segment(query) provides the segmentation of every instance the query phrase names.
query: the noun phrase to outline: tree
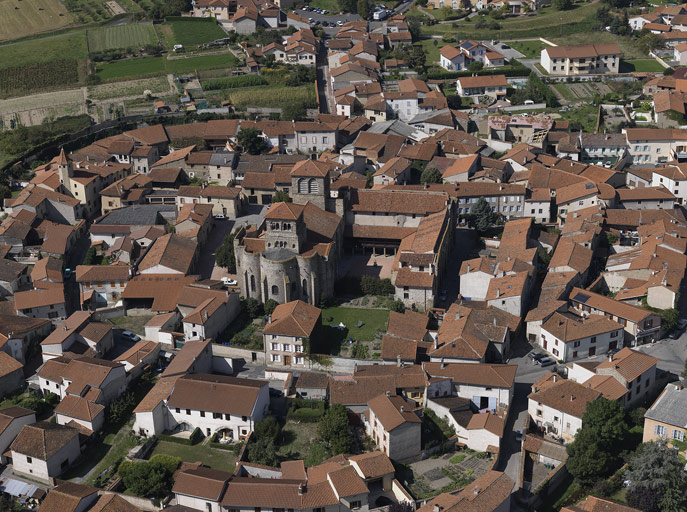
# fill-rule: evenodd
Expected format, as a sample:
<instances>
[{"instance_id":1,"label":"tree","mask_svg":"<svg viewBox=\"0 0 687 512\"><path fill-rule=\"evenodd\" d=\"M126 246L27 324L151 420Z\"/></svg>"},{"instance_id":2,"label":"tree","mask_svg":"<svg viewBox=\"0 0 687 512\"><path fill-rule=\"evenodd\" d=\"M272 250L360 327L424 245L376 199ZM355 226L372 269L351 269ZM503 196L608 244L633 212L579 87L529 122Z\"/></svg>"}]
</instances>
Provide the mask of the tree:
<instances>
[{"instance_id":1,"label":"tree","mask_svg":"<svg viewBox=\"0 0 687 512\"><path fill-rule=\"evenodd\" d=\"M251 318L256 318L262 316L264 313L264 308L263 304L258 301L257 299L253 298L248 298L245 302L245 308Z\"/></svg>"},{"instance_id":2,"label":"tree","mask_svg":"<svg viewBox=\"0 0 687 512\"><path fill-rule=\"evenodd\" d=\"M607 3L612 7L616 8L620 8L629 7L632 1L633 0L603 0Z\"/></svg>"},{"instance_id":3,"label":"tree","mask_svg":"<svg viewBox=\"0 0 687 512\"><path fill-rule=\"evenodd\" d=\"M666 330L670 330L677 326L679 319L679 314L676 308L667 309L662 311L662 327Z\"/></svg>"},{"instance_id":4,"label":"tree","mask_svg":"<svg viewBox=\"0 0 687 512\"><path fill-rule=\"evenodd\" d=\"M292 198L288 195L288 193L282 190L278 190L273 196L272 199L272 203L283 202L292 202Z\"/></svg>"},{"instance_id":5,"label":"tree","mask_svg":"<svg viewBox=\"0 0 687 512\"><path fill-rule=\"evenodd\" d=\"M396 502L391 504L388 508L388 512L413 512L414 508L411 503L406 501Z\"/></svg>"},{"instance_id":6,"label":"tree","mask_svg":"<svg viewBox=\"0 0 687 512\"><path fill-rule=\"evenodd\" d=\"M227 269L229 273L236 273L236 267L234 247L234 241L235 235L231 234L226 236L222 244L216 249L215 256L216 264L219 266Z\"/></svg>"},{"instance_id":7,"label":"tree","mask_svg":"<svg viewBox=\"0 0 687 512\"><path fill-rule=\"evenodd\" d=\"M357 0L357 12L362 18L366 18L369 14L369 7L368 0Z\"/></svg>"},{"instance_id":8,"label":"tree","mask_svg":"<svg viewBox=\"0 0 687 512\"><path fill-rule=\"evenodd\" d=\"M95 247L91 246L87 251L85 255L84 259L82 263L84 265L92 265L97 264L95 260L97 259L96 251Z\"/></svg>"},{"instance_id":9,"label":"tree","mask_svg":"<svg viewBox=\"0 0 687 512\"><path fill-rule=\"evenodd\" d=\"M369 351L367 346L356 342L352 349L352 357L356 359L369 359Z\"/></svg>"},{"instance_id":10,"label":"tree","mask_svg":"<svg viewBox=\"0 0 687 512\"><path fill-rule=\"evenodd\" d=\"M327 446L332 455L336 455L348 452L352 449L354 440L349 430L349 424L347 410L342 404L335 404L329 408L318 425L318 434L320 438Z\"/></svg>"},{"instance_id":11,"label":"tree","mask_svg":"<svg viewBox=\"0 0 687 512\"><path fill-rule=\"evenodd\" d=\"M281 427L279 423L274 417L268 417L256 423L255 427L254 432L256 439L269 439L273 441L271 442L276 442L281 432Z\"/></svg>"},{"instance_id":12,"label":"tree","mask_svg":"<svg viewBox=\"0 0 687 512\"><path fill-rule=\"evenodd\" d=\"M476 72L480 71L484 68L484 64L480 61L472 61L468 66L468 71L475 73Z\"/></svg>"},{"instance_id":13,"label":"tree","mask_svg":"<svg viewBox=\"0 0 687 512\"><path fill-rule=\"evenodd\" d=\"M421 184L442 183L443 181L442 176L439 170L435 167L431 167L424 170L421 175Z\"/></svg>"},{"instance_id":14,"label":"tree","mask_svg":"<svg viewBox=\"0 0 687 512\"><path fill-rule=\"evenodd\" d=\"M620 461L620 453L628 438L629 429L626 419L626 412L617 401L611 401L604 398L599 398L588 405L583 418L583 426L577 433L574 441L567 448L569 457L566 465L571 475L575 477L582 485L590 485L600 478L607 476L614 470Z\"/></svg>"},{"instance_id":15,"label":"tree","mask_svg":"<svg viewBox=\"0 0 687 512\"><path fill-rule=\"evenodd\" d=\"M470 212L474 219L475 226L478 231L483 232L487 231L488 228L495 224L498 218L496 213L492 209L484 197L480 197L476 203L471 208Z\"/></svg>"},{"instance_id":16,"label":"tree","mask_svg":"<svg viewBox=\"0 0 687 512\"><path fill-rule=\"evenodd\" d=\"M340 7L342 11L346 12L355 13L357 9L357 4L356 0L338 0L339 7Z\"/></svg>"},{"instance_id":17,"label":"tree","mask_svg":"<svg viewBox=\"0 0 687 512\"><path fill-rule=\"evenodd\" d=\"M653 33L649 31L647 31L641 35L637 43L638 48L644 53L647 54L653 50L660 48L664 45L658 34Z\"/></svg>"},{"instance_id":18,"label":"tree","mask_svg":"<svg viewBox=\"0 0 687 512\"><path fill-rule=\"evenodd\" d=\"M168 494L171 488L172 479L172 475L163 464L157 461L139 462L134 462L125 460L118 466L118 473L126 489L134 494L139 496L160 498Z\"/></svg>"},{"instance_id":19,"label":"tree","mask_svg":"<svg viewBox=\"0 0 687 512\"><path fill-rule=\"evenodd\" d=\"M425 52L422 46L411 46L409 50L407 55L406 60L409 66L413 68L424 68L426 57Z\"/></svg>"},{"instance_id":20,"label":"tree","mask_svg":"<svg viewBox=\"0 0 687 512\"><path fill-rule=\"evenodd\" d=\"M556 10L561 11L568 10L572 8L573 6L573 0L552 0L552 5Z\"/></svg>"},{"instance_id":21,"label":"tree","mask_svg":"<svg viewBox=\"0 0 687 512\"><path fill-rule=\"evenodd\" d=\"M279 304L275 300L271 299L268 299L264 304L264 314L267 315L271 315Z\"/></svg>"},{"instance_id":22,"label":"tree","mask_svg":"<svg viewBox=\"0 0 687 512\"><path fill-rule=\"evenodd\" d=\"M265 465L273 467L277 466L279 462L276 455L277 450L273 440L268 438L258 438L255 442L251 442L246 449L246 453L249 461L253 463Z\"/></svg>"},{"instance_id":23,"label":"tree","mask_svg":"<svg viewBox=\"0 0 687 512\"><path fill-rule=\"evenodd\" d=\"M628 503L632 506L648 512L678 511L687 509L687 477L684 472L677 451L667 445L666 441L659 441L642 444L629 462L628 468L624 474L625 479L629 481L627 495Z\"/></svg>"},{"instance_id":24,"label":"tree","mask_svg":"<svg viewBox=\"0 0 687 512\"><path fill-rule=\"evenodd\" d=\"M267 148L267 143L262 137L259 130L255 128L245 128L238 131L237 138L239 143L245 151L252 155L257 155L263 153Z\"/></svg>"},{"instance_id":25,"label":"tree","mask_svg":"<svg viewBox=\"0 0 687 512\"><path fill-rule=\"evenodd\" d=\"M405 309L405 305L402 300L398 299L393 301L390 305L389 309L392 311L399 313L404 313L406 308Z\"/></svg>"}]
</instances>

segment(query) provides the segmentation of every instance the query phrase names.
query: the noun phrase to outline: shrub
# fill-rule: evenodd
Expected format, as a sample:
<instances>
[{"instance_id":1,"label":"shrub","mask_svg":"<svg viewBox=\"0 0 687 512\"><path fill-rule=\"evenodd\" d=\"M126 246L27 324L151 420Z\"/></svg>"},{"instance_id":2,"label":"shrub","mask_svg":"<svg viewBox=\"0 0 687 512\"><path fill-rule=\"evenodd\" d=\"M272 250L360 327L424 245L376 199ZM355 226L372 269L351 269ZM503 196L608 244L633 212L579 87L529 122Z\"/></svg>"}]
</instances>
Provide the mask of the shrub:
<instances>
[{"instance_id":1,"label":"shrub","mask_svg":"<svg viewBox=\"0 0 687 512\"><path fill-rule=\"evenodd\" d=\"M323 415L323 411L315 409L301 408L303 409L290 410L287 415L287 419L306 423L315 423L319 422Z\"/></svg>"},{"instance_id":2,"label":"shrub","mask_svg":"<svg viewBox=\"0 0 687 512\"><path fill-rule=\"evenodd\" d=\"M199 427L196 427L192 432L189 438L190 445L194 445L201 441L204 437L203 433Z\"/></svg>"},{"instance_id":3,"label":"shrub","mask_svg":"<svg viewBox=\"0 0 687 512\"><path fill-rule=\"evenodd\" d=\"M390 295L394 293L395 289L390 279L380 279L369 276L363 276L360 281L361 291L366 295Z\"/></svg>"},{"instance_id":4,"label":"shrub","mask_svg":"<svg viewBox=\"0 0 687 512\"><path fill-rule=\"evenodd\" d=\"M171 474L175 472L183 460L179 457L163 454L155 454L150 458L150 462L158 463L167 471Z\"/></svg>"}]
</instances>

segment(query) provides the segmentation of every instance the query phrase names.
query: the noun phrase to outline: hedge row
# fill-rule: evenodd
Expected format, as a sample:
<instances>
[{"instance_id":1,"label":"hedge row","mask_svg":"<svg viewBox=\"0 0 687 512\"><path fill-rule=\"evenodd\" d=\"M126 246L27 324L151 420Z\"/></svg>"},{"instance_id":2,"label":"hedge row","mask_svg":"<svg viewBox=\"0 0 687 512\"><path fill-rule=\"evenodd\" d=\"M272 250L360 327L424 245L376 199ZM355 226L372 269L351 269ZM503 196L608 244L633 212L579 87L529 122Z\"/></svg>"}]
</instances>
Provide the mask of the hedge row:
<instances>
[{"instance_id":1,"label":"hedge row","mask_svg":"<svg viewBox=\"0 0 687 512\"><path fill-rule=\"evenodd\" d=\"M287 415L287 419L307 423L315 423L319 422L322 417L324 413L322 410L305 408L301 408L303 409L290 410Z\"/></svg>"},{"instance_id":2,"label":"hedge row","mask_svg":"<svg viewBox=\"0 0 687 512\"><path fill-rule=\"evenodd\" d=\"M504 75L507 77L514 77L529 76L532 71L531 69L518 63L516 65L512 65L501 68L489 68L483 69L477 72L463 71L455 71L451 72L443 71L435 71L429 70L427 73L427 78L432 80L449 79L464 77L475 75L481 76Z\"/></svg>"}]
</instances>

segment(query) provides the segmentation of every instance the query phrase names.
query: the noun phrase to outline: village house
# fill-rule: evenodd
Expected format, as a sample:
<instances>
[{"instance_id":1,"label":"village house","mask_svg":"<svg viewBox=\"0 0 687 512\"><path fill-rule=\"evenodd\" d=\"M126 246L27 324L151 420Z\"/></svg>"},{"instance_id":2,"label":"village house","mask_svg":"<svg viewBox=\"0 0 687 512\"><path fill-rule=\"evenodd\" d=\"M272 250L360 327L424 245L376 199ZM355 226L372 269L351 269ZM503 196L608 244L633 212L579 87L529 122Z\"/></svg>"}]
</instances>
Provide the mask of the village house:
<instances>
[{"instance_id":1,"label":"village house","mask_svg":"<svg viewBox=\"0 0 687 512\"><path fill-rule=\"evenodd\" d=\"M87 355L95 357L103 357L114 345L113 326L108 323L94 321L91 312L85 311L76 311L65 320L48 336L40 342L42 353L43 362L65 355Z\"/></svg>"},{"instance_id":2,"label":"village house","mask_svg":"<svg viewBox=\"0 0 687 512\"><path fill-rule=\"evenodd\" d=\"M149 435L153 435L168 432L193 431L197 426L208 438L217 432L222 439L236 441L244 439L253 431L255 424L267 414L269 403L268 383L264 381L199 373L184 375L175 380L172 388L167 388L166 394L156 396L157 403L152 410L140 410L146 408L143 403L135 410L136 418L134 429ZM235 398L230 401L226 400L227 395Z\"/></svg>"},{"instance_id":3,"label":"village house","mask_svg":"<svg viewBox=\"0 0 687 512\"><path fill-rule=\"evenodd\" d=\"M540 346L556 359L566 362L576 359L580 359L615 351L623 346L623 326L619 323L599 315L592 315L585 317L555 312L541 326Z\"/></svg>"},{"instance_id":4,"label":"village house","mask_svg":"<svg viewBox=\"0 0 687 512\"><path fill-rule=\"evenodd\" d=\"M662 439L682 441L687 437L687 395L681 382L668 383L665 388L644 415L644 425L643 442L650 442Z\"/></svg>"},{"instance_id":5,"label":"village house","mask_svg":"<svg viewBox=\"0 0 687 512\"><path fill-rule=\"evenodd\" d=\"M115 304L119 300L128 280L130 279L133 270L127 265L78 265L76 268L76 281L79 285L81 297L81 303L89 301L96 307L106 306Z\"/></svg>"},{"instance_id":6,"label":"village house","mask_svg":"<svg viewBox=\"0 0 687 512\"><path fill-rule=\"evenodd\" d=\"M278 305L270 316L269 323L263 328L263 342L265 349L265 361L272 366L302 367L308 364L306 360L312 347L317 345L321 329L321 309L300 300L296 300L287 303Z\"/></svg>"},{"instance_id":7,"label":"village house","mask_svg":"<svg viewBox=\"0 0 687 512\"><path fill-rule=\"evenodd\" d=\"M420 439L421 435L421 420L415 409L415 404L400 396L388 393L380 395L369 402L369 419L365 417L367 421L365 426L367 433L375 442L379 450L393 460L400 462L415 459L420 455L421 447Z\"/></svg>"},{"instance_id":8,"label":"village house","mask_svg":"<svg viewBox=\"0 0 687 512\"><path fill-rule=\"evenodd\" d=\"M73 464L81 454L81 449L79 439L79 431L75 428L45 421L24 425L10 447L13 471L22 474L31 479L50 484Z\"/></svg>"},{"instance_id":9,"label":"village house","mask_svg":"<svg viewBox=\"0 0 687 512\"><path fill-rule=\"evenodd\" d=\"M482 96L487 96L493 101L498 99L505 98L506 93L507 83L505 75L483 75L485 76L463 77L458 78L457 83L457 91L458 95L472 98L478 104Z\"/></svg>"},{"instance_id":10,"label":"village house","mask_svg":"<svg viewBox=\"0 0 687 512\"><path fill-rule=\"evenodd\" d=\"M36 415L35 411L21 407L15 406L0 411L0 449L2 452L1 460L3 464L7 464L8 462L6 453L11 444L20 432L24 425L31 424L36 422Z\"/></svg>"},{"instance_id":11,"label":"village house","mask_svg":"<svg viewBox=\"0 0 687 512\"><path fill-rule=\"evenodd\" d=\"M3 351L0 354L0 396L5 397L22 388L24 384L24 365Z\"/></svg>"},{"instance_id":12,"label":"village house","mask_svg":"<svg viewBox=\"0 0 687 512\"><path fill-rule=\"evenodd\" d=\"M532 385L532 391L528 397L528 414L536 424L538 429L568 443L572 442L577 432L582 426L582 419L588 404L600 397L601 393L576 382L559 377L555 374L544 376Z\"/></svg>"}]
</instances>

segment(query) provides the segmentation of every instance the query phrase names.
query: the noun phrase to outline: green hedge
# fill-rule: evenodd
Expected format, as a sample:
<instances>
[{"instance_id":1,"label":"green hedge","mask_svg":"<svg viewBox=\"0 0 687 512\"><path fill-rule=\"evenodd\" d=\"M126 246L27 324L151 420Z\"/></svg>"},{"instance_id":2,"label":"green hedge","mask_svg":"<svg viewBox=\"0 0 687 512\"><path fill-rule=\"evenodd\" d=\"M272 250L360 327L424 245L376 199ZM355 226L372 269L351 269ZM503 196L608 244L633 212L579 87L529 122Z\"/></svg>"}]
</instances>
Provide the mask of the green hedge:
<instances>
[{"instance_id":1,"label":"green hedge","mask_svg":"<svg viewBox=\"0 0 687 512\"><path fill-rule=\"evenodd\" d=\"M240 75L231 77L219 78L205 80L201 82L202 88L206 91L258 86L267 85L268 81L264 79L261 75Z\"/></svg>"},{"instance_id":2,"label":"green hedge","mask_svg":"<svg viewBox=\"0 0 687 512\"><path fill-rule=\"evenodd\" d=\"M323 411L317 409L301 408L303 409L290 410L287 415L287 419L294 421L298 421L306 423L315 423L319 422L323 415Z\"/></svg>"},{"instance_id":3,"label":"green hedge","mask_svg":"<svg viewBox=\"0 0 687 512\"><path fill-rule=\"evenodd\" d=\"M525 66L518 65L516 66L506 66L502 68L491 68L483 69L475 73L468 71L456 71L452 72L442 71L428 71L427 78L432 80L449 79L472 76L473 75L483 76L496 75L504 75L507 77L528 77L532 70Z\"/></svg>"},{"instance_id":4,"label":"green hedge","mask_svg":"<svg viewBox=\"0 0 687 512\"><path fill-rule=\"evenodd\" d=\"M217 24L217 21L213 18L203 18L183 16L168 16L164 18L166 22L178 21L189 22L208 23L212 23Z\"/></svg>"},{"instance_id":5,"label":"green hedge","mask_svg":"<svg viewBox=\"0 0 687 512\"><path fill-rule=\"evenodd\" d=\"M190 446L197 444L201 441L204 437L200 428L196 427L192 432L189 438L187 439L164 434L158 434L158 440L180 444Z\"/></svg>"}]
</instances>

